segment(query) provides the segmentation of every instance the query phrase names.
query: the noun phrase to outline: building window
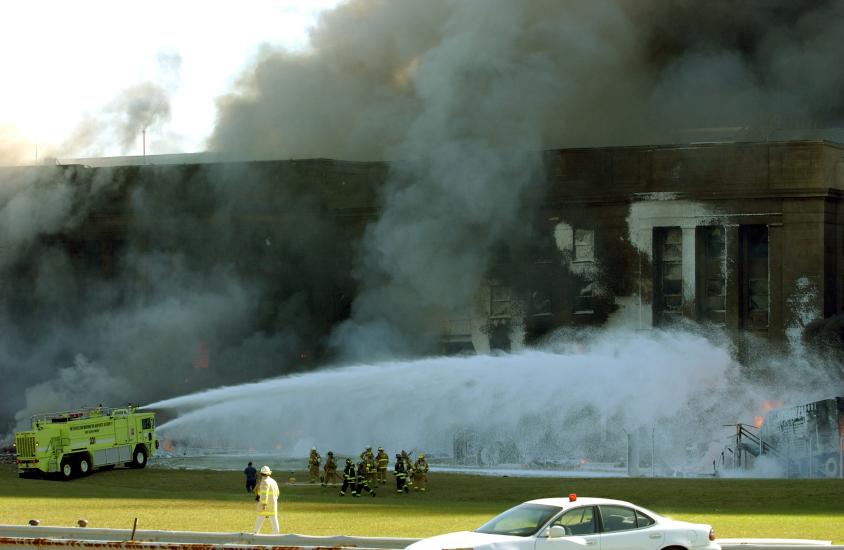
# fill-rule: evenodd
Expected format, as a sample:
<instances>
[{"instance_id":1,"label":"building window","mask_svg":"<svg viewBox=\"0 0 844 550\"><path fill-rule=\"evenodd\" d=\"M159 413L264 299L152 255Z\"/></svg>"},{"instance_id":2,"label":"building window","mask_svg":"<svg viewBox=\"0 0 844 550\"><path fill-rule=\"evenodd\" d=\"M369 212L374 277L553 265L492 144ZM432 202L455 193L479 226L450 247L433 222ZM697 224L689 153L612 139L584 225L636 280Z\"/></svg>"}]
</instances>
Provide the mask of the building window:
<instances>
[{"instance_id":1,"label":"building window","mask_svg":"<svg viewBox=\"0 0 844 550\"><path fill-rule=\"evenodd\" d=\"M550 288L544 286L540 289L536 289L530 292L530 313L534 316L552 316L552 304Z\"/></svg>"},{"instance_id":2,"label":"building window","mask_svg":"<svg viewBox=\"0 0 844 550\"><path fill-rule=\"evenodd\" d=\"M702 278L700 306L703 320L721 325L726 322L726 248L725 231L724 226L700 227L698 235L703 255L701 269L698 273Z\"/></svg>"},{"instance_id":3,"label":"building window","mask_svg":"<svg viewBox=\"0 0 844 550\"><path fill-rule=\"evenodd\" d=\"M574 305L575 313L578 314L594 313L593 300L595 282L588 282L581 286L575 296Z\"/></svg>"},{"instance_id":4,"label":"building window","mask_svg":"<svg viewBox=\"0 0 844 550\"><path fill-rule=\"evenodd\" d=\"M490 319L500 319L509 318L511 314L511 293L509 287L501 285L492 285L490 288Z\"/></svg>"},{"instance_id":5,"label":"building window","mask_svg":"<svg viewBox=\"0 0 844 550\"><path fill-rule=\"evenodd\" d=\"M578 283L574 286L573 308L575 314L589 314L594 313L593 300L594 296L596 271L595 266L595 252L594 248L595 238L595 233L593 229L575 228L573 236L572 272L578 276Z\"/></svg>"},{"instance_id":6,"label":"building window","mask_svg":"<svg viewBox=\"0 0 844 550\"><path fill-rule=\"evenodd\" d=\"M534 253L534 264L550 264L553 262L555 255L558 251L555 240L553 239L553 235L549 235L538 240Z\"/></svg>"},{"instance_id":7,"label":"building window","mask_svg":"<svg viewBox=\"0 0 844 550\"><path fill-rule=\"evenodd\" d=\"M575 229L574 234L574 253L573 262L590 262L594 261L594 230L588 229Z\"/></svg>"},{"instance_id":8,"label":"building window","mask_svg":"<svg viewBox=\"0 0 844 550\"><path fill-rule=\"evenodd\" d=\"M678 227L654 228L654 289L654 319L656 324L669 324L679 319L682 313L683 303L682 256L682 230Z\"/></svg>"},{"instance_id":9,"label":"building window","mask_svg":"<svg viewBox=\"0 0 844 550\"><path fill-rule=\"evenodd\" d=\"M446 330L442 337L441 344L441 350L444 355L458 355L470 353L474 353L474 345L472 339L472 326L471 311L456 311L449 317Z\"/></svg>"},{"instance_id":10,"label":"building window","mask_svg":"<svg viewBox=\"0 0 844 550\"><path fill-rule=\"evenodd\" d=\"M763 330L768 328L769 318L769 272L768 227L763 225L753 225L740 227L741 246L742 320L742 327L751 330Z\"/></svg>"}]
</instances>

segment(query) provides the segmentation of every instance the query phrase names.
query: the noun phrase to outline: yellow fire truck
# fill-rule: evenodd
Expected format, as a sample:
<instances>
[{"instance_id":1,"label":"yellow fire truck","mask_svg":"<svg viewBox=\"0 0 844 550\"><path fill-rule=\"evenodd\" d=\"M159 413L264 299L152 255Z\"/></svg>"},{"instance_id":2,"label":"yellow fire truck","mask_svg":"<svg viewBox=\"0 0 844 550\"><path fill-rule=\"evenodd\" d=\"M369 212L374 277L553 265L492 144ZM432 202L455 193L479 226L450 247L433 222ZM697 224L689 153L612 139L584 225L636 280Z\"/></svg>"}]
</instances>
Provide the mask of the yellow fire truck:
<instances>
[{"instance_id":1,"label":"yellow fire truck","mask_svg":"<svg viewBox=\"0 0 844 550\"><path fill-rule=\"evenodd\" d=\"M154 412L139 412L131 405L125 408L106 408L102 406L33 416L31 431L16 432L16 462L20 477L56 473L65 480L78 476L86 476L95 468L110 468L121 464L139 469L146 466L148 458L159 445L155 437Z\"/></svg>"}]
</instances>

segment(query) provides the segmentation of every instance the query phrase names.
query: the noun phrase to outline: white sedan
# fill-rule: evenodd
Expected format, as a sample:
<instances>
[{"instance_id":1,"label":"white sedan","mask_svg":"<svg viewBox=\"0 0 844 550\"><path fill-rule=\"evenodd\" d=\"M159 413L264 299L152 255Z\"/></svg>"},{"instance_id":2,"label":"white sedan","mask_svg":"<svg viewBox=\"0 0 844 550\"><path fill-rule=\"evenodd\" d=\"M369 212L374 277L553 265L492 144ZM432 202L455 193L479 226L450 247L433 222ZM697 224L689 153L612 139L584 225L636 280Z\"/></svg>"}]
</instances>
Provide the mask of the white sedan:
<instances>
[{"instance_id":1,"label":"white sedan","mask_svg":"<svg viewBox=\"0 0 844 550\"><path fill-rule=\"evenodd\" d=\"M720 550L720 545L715 542L714 532L710 526L671 520L648 510L624 501L599 498L579 498L572 494L567 498L552 498L532 500L505 511L474 531L457 532L424 539L408 546L407 550L662 550Z\"/></svg>"}]
</instances>

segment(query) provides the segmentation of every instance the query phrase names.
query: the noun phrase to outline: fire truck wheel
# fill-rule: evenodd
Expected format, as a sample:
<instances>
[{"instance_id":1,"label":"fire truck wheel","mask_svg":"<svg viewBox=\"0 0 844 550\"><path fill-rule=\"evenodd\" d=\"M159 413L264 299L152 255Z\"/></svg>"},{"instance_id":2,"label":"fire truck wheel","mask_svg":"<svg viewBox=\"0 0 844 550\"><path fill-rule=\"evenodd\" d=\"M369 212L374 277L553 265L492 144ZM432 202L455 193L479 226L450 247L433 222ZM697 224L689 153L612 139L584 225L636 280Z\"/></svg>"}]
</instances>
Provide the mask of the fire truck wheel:
<instances>
[{"instance_id":1,"label":"fire truck wheel","mask_svg":"<svg viewBox=\"0 0 844 550\"><path fill-rule=\"evenodd\" d=\"M91 460L89 455L85 454L79 458L78 469L80 476L87 476L91 471Z\"/></svg>"},{"instance_id":2,"label":"fire truck wheel","mask_svg":"<svg viewBox=\"0 0 844 550\"><path fill-rule=\"evenodd\" d=\"M147 461L147 453L145 447L142 445L138 445L135 449L133 456L133 460L131 466L135 468L145 468Z\"/></svg>"},{"instance_id":3,"label":"fire truck wheel","mask_svg":"<svg viewBox=\"0 0 844 550\"><path fill-rule=\"evenodd\" d=\"M63 458L60 464L60 469L59 474L63 480L67 480L72 479L74 473L73 462L67 458Z\"/></svg>"}]
</instances>

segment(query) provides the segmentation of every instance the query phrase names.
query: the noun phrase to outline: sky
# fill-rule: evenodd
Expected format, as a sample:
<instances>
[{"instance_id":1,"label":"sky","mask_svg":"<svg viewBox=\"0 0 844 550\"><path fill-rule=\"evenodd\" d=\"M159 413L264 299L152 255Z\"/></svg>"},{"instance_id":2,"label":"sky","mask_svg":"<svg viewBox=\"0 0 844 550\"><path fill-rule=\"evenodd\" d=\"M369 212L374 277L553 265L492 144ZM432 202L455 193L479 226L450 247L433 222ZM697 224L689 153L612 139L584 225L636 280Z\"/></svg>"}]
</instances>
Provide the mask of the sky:
<instances>
[{"instance_id":1,"label":"sky","mask_svg":"<svg viewBox=\"0 0 844 550\"><path fill-rule=\"evenodd\" d=\"M87 118L96 117L127 89L150 82L167 91L170 103L169 119L147 135L147 153L158 154L202 151L215 123L216 98L228 92L263 44L299 51L308 49L308 29L314 25L320 12L337 4L340 0L194 0L129 2L124 0L6 0L0 3L0 20L4 25L0 37L0 69L5 78L0 90L0 130L15 134L22 142L31 144L33 159L37 143L42 155L61 147ZM139 135L135 150L124 150L113 142L99 148L71 153L111 155L142 153L142 141Z\"/></svg>"}]
</instances>

